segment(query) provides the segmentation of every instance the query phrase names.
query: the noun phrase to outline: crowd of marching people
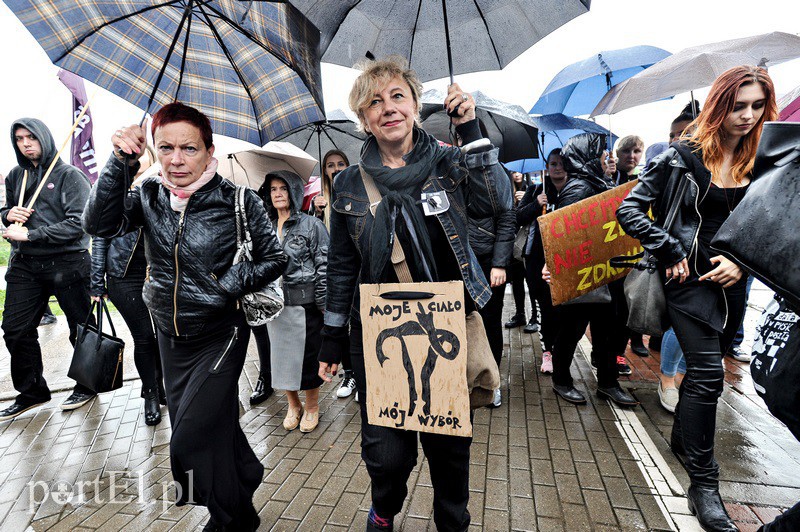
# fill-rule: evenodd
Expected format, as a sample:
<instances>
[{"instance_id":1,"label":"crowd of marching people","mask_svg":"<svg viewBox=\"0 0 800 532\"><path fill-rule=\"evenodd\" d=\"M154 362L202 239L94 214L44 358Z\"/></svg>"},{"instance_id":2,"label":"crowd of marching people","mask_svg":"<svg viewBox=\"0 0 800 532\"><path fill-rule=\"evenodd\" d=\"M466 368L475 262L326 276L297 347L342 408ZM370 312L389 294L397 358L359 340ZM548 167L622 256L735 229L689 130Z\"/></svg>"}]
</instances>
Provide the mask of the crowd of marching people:
<instances>
[{"instance_id":1,"label":"crowd of marching people","mask_svg":"<svg viewBox=\"0 0 800 532\"><path fill-rule=\"evenodd\" d=\"M291 171L270 172L258 190L240 188L218 175L210 121L200 111L180 103L167 104L153 116L149 133L137 124L118 129L112 137L114 152L93 187L80 172L58 160L49 180L56 192L42 195L33 208L25 205L55 155L48 127L34 119L20 119L11 126L19 166L7 176L7 200L0 214L13 247L2 326L18 398L0 414L7 421L50 400L36 329L53 294L66 315L72 343L93 302L112 301L130 330L147 426L160 424L165 404L171 427L170 456L173 479L185 488L177 503L207 506L211 517L205 530L256 530L260 521L252 500L264 471L239 423L238 384L252 330L260 366L250 402L255 408L280 389L287 400L283 428L307 433L319 426L321 385L341 373L336 397L354 396L360 406L362 456L373 487L367 530L390 530L406 499L408 478L416 464L419 444L429 463L435 523L439 530L468 529L470 438L370 425L359 285L371 283L462 281L465 313L479 312L495 364L502 366L505 328L536 334L542 348L523 353L547 376L558 399L582 406L587 400L570 371L577 344L589 329L598 396L628 409L639 403L618 377L632 374L628 356L661 352L660 404L675 415L670 447L683 458L690 478L689 504L706 530L737 530L719 498L719 468L714 457L716 407L723 388L723 356L749 361L739 345L749 279L740 266L711 246L715 233L747 193L762 126L777 116L774 87L764 69L737 67L718 77L701 111L693 102L664 129L669 142L647 149L640 136L625 136L610 152L605 135L585 132L546 154L546 170L539 181L504 168L476 118L473 97L453 83L444 102L455 132L454 146L439 141L419 126L421 83L402 61L391 58L367 63L352 87L349 103L367 137L354 165L343 151L329 151L320 162L321 193L303 211L303 180ZM537 221L539 217L638 179L616 213L620 224L657 261L672 326L661 338L629 330L624 280L617 280L579 300L553 306L550 291L551 273ZM271 283L280 286L284 309L267 324L251 325L240 299ZM90 402L97 393L80 382L60 408L71 411ZM158 177L136 179L148 149L161 167ZM239 219L252 241L249 261L238 258ZM511 288L514 306L510 321L502 323L506 285ZM487 406L502 406L501 387L495 387Z\"/></svg>"}]
</instances>

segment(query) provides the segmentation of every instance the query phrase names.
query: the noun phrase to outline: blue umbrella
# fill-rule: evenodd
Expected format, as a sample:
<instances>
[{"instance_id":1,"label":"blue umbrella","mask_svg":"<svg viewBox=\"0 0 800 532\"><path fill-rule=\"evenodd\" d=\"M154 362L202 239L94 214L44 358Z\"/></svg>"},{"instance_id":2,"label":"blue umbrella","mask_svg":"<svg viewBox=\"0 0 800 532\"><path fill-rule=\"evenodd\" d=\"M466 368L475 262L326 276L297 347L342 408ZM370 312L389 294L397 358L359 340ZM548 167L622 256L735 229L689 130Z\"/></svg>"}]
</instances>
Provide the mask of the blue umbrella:
<instances>
[{"instance_id":1,"label":"blue umbrella","mask_svg":"<svg viewBox=\"0 0 800 532\"><path fill-rule=\"evenodd\" d=\"M569 117L562 114L553 114L536 117L531 117L536 124L540 132L539 142L540 140L539 157L519 160L505 163L507 170L525 173L535 171L541 171L545 169L547 155L554 149L561 148L566 141L573 136L583 133L599 133L611 136L611 144L615 142L618 137L605 128L591 121L582 119Z\"/></svg>"},{"instance_id":2,"label":"blue umbrella","mask_svg":"<svg viewBox=\"0 0 800 532\"><path fill-rule=\"evenodd\" d=\"M631 77L671 54L665 50L651 46L635 46L618 50L604 51L568 66L559 72L551 81L531 110L533 114L545 114L560 113L570 116L589 114L610 88Z\"/></svg>"}]
</instances>

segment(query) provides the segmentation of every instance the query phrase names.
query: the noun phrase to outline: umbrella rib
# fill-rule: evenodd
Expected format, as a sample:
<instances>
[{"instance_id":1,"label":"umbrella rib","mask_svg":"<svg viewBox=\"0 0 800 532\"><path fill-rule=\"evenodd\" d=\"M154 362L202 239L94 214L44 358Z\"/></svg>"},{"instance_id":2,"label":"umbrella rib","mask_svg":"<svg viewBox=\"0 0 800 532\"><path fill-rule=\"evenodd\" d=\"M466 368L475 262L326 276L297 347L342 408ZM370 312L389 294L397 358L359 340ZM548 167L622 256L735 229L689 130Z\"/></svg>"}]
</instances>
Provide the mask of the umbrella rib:
<instances>
[{"instance_id":1,"label":"umbrella rib","mask_svg":"<svg viewBox=\"0 0 800 532\"><path fill-rule=\"evenodd\" d=\"M327 128L322 128L321 130L331 143L336 149L340 149L334 140L329 134ZM321 148L321 144L320 142L320 146ZM321 160L320 163L321 165Z\"/></svg>"},{"instance_id":2,"label":"umbrella rib","mask_svg":"<svg viewBox=\"0 0 800 532\"><path fill-rule=\"evenodd\" d=\"M422 0L419 0L419 2L414 24L411 35L411 41L409 51L408 62L410 66L413 53L414 46L414 42L417 28L422 5Z\"/></svg>"},{"instance_id":3,"label":"umbrella rib","mask_svg":"<svg viewBox=\"0 0 800 532\"><path fill-rule=\"evenodd\" d=\"M154 99L161 81L165 72L171 56L187 18L190 18L191 8L193 0L189 0L185 7L184 12L175 35L160 70L144 110L145 114L142 119L142 124L144 121L147 113Z\"/></svg>"},{"instance_id":4,"label":"umbrella rib","mask_svg":"<svg viewBox=\"0 0 800 532\"><path fill-rule=\"evenodd\" d=\"M334 124L329 122L328 124L328 128L339 132L343 134L348 135L354 138L359 140L363 140L362 138L356 135L355 135L350 132L343 129L337 128Z\"/></svg>"},{"instance_id":5,"label":"umbrella rib","mask_svg":"<svg viewBox=\"0 0 800 532\"><path fill-rule=\"evenodd\" d=\"M258 112L255 107L255 103L253 96L242 75L239 69L236 65L230 53L216 28L212 23L208 14L202 6L199 7L202 14L206 19L207 24L210 30L219 44L223 52L230 63L232 69L236 74L242 86L247 94L252 107L256 124L256 128L258 132L261 145L265 144L260 127L258 123Z\"/></svg>"},{"instance_id":6,"label":"umbrella rib","mask_svg":"<svg viewBox=\"0 0 800 532\"><path fill-rule=\"evenodd\" d=\"M82 44L89 36L98 32L107 26L110 26L116 23L134 16L139 15L148 11L180 3L182 0L173 0L159 4L148 6L117 18L105 22L82 37L71 46L64 50L62 54L52 61L56 64Z\"/></svg>"},{"instance_id":7,"label":"umbrella rib","mask_svg":"<svg viewBox=\"0 0 800 532\"><path fill-rule=\"evenodd\" d=\"M502 67L502 62L499 56L494 40L490 31L485 17L479 5L478 4L477 0L472 0L482 20L485 27L495 55L498 65Z\"/></svg>"},{"instance_id":8,"label":"umbrella rib","mask_svg":"<svg viewBox=\"0 0 800 532\"><path fill-rule=\"evenodd\" d=\"M186 37L184 43L184 47L179 74L179 77L175 93L175 101L178 101L178 97L179 93L182 83L186 61L189 45L189 41L193 17L189 17L187 24L186 33Z\"/></svg>"}]
</instances>

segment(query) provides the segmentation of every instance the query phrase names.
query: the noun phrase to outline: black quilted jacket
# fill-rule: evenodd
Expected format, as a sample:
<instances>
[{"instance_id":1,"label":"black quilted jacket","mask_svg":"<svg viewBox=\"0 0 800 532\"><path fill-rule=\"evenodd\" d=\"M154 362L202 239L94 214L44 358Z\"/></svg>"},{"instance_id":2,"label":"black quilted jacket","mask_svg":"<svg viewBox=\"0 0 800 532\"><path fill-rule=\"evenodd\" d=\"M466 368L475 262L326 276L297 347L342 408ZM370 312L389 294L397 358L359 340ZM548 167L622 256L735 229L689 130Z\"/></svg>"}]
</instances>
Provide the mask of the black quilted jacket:
<instances>
[{"instance_id":1,"label":"black quilted jacket","mask_svg":"<svg viewBox=\"0 0 800 532\"><path fill-rule=\"evenodd\" d=\"M140 186L129 193L133 203L131 210L124 210L123 165L112 155L92 189L83 217L83 229L91 235L108 238L142 228L149 271L144 283L143 296L157 327L164 333L175 336L196 335L215 320L236 309L240 296L258 289L279 276L285 268L286 260L260 198L252 191L246 191L245 206L254 243L253 262L232 263L236 250L235 185L218 175L192 195L183 214L174 211L170 205L169 193L156 178L144 180ZM131 167L131 175L135 174L137 167Z\"/></svg>"}]
</instances>

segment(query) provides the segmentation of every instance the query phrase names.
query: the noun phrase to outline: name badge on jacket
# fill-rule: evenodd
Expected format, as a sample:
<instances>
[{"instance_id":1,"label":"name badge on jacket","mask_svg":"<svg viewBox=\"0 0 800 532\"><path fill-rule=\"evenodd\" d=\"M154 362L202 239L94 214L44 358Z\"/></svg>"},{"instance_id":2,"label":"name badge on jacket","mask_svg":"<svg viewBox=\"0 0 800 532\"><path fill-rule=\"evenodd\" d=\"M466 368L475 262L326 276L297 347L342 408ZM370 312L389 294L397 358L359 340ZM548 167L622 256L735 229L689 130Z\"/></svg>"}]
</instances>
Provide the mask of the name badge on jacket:
<instances>
[{"instance_id":1,"label":"name badge on jacket","mask_svg":"<svg viewBox=\"0 0 800 532\"><path fill-rule=\"evenodd\" d=\"M438 192L422 193L421 197L423 210L426 216L432 216L440 214L447 211L449 209L450 205L449 199L445 191L436 191Z\"/></svg>"}]
</instances>

